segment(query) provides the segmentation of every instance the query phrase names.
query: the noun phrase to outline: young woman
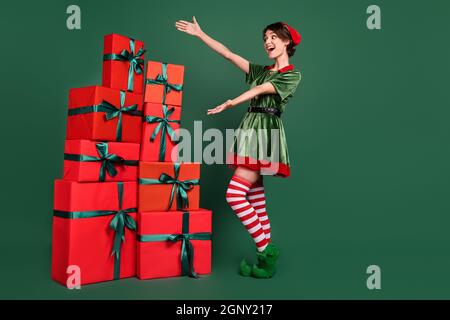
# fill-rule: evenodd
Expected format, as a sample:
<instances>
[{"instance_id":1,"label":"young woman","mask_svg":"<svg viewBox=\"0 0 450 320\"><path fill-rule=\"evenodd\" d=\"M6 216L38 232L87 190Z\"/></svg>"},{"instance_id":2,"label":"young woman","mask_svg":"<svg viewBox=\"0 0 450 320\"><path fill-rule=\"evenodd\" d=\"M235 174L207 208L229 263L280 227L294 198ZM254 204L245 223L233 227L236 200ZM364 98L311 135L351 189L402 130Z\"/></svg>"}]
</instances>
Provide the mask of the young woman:
<instances>
[{"instance_id":1,"label":"young woman","mask_svg":"<svg viewBox=\"0 0 450 320\"><path fill-rule=\"evenodd\" d=\"M178 30L197 37L213 50L221 55L240 69L246 74L246 81L250 89L237 97L229 100L207 111L208 115L216 114L250 100L250 106L240 125L234 142L233 149L226 162L236 170L229 184L226 196L226 200L251 235L256 244L257 250L257 264L249 265L244 258L241 262L239 270L241 275L259 278L271 278L274 274L279 252L278 248L271 242L270 225L266 211L263 175L273 175L287 178L290 174L289 159L287 145L281 115L288 101L293 95L301 79L300 73L289 62L289 57L294 55L296 46L300 43L301 37L299 33L287 24L282 22L273 23L263 29L263 44L268 57L274 61L273 65L265 66L251 63L247 60L232 52L222 44L208 36L200 27L194 16L192 22L181 20L175 24Z\"/></svg>"}]
</instances>

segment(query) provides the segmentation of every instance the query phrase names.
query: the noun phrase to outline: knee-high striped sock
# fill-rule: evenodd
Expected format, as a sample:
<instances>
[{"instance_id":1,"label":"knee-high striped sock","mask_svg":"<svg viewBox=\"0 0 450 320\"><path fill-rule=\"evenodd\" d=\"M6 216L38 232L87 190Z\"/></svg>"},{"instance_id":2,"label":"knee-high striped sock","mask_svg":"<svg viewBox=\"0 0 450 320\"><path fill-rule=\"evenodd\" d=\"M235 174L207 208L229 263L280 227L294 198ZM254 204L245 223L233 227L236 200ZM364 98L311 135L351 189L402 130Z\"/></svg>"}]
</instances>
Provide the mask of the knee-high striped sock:
<instances>
[{"instance_id":1,"label":"knee-high striped sock","mask_svg":"<svg viewBox=\"0 0 450 320\"><path fill-rule=\"evenodd\" d=\"M247 198L249 202L255 210L257 214L265 234L267 240L270 242L271 238L270 229L270 222L266 210L266 201L264 187L262 183L257 183L252 186L247 195Z\"/></svg>"},{"instance_id":2,"label":"knee-high striped sock","mask_svg":"<svg viewBox=\"0 0 450 320\"><path fill-rule=\"evenodd\" d=\"M248 192L252 184L242 178L238 177L234 175L229 184L226 196L226 199L228 203L252 237L256 244L258 251L263 251L268 243L263 229L256 212L252 206L246 198Z\"/></svg>"}]
</instances>

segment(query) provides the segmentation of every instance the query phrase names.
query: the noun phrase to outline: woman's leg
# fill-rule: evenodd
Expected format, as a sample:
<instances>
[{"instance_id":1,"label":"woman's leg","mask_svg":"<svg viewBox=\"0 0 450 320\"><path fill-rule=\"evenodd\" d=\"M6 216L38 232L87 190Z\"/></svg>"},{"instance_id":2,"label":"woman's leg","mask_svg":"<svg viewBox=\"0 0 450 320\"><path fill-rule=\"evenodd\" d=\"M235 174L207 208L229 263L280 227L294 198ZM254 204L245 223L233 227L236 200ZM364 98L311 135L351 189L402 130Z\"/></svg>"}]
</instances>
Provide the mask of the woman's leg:
<instances>
[{"instance_id":1,"label":"woman's leg","mask_svg":"<svg viewBox=\"0 0 450 320\"><path fill-rule=\"evenodd\" d=\"M257 182L254 183L248 193L247 199L254 209L258 216L259 220L261 224L267 240L269 243L271 239L270 230L270 222L266 210L266 200L264 186L263 182L263 178L261 175Z\"/></svg>"},{"instance_id":2,"label":"woman's leg","mask_svg":"<svg viewBox=\"0 0 450 320\"><path fill-rule=\"evenodd\" d=\"M245 168L239 167L236 170L229 184L226 196L226 199L228 203L252 237L256 244L258 252L262 252L267 247L268 242L261 223L255 210L247 199L250 188L260 177L259 173Z\"/></svg>"}]
</instances>

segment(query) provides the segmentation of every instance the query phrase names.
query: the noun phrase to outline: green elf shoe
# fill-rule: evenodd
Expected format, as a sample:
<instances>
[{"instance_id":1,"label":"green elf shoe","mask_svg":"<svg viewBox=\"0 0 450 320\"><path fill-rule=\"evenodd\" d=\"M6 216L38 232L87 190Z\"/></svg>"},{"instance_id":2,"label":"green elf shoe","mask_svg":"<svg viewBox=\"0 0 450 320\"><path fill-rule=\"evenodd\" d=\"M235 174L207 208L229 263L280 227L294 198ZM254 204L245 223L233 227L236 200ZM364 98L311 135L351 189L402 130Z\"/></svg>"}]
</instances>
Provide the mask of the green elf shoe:
<instances>
[{"instance_id":1,"label":"green elf shoe","mask_svg":"<svg viewBox=\"0 0 450 320\"><path fill-rule=\"evenodd\" d=\"M271 243L264 249L265 250L257 255L258 259L258 264L252 266L251 276L255 278L262 279L272 278L276 271L276 265L278 258L279 254L279 250L276 246Z\"/></svg>"},{"instance_id":2,"label":"green elf shoe","mask_svg":"<svg viewBox=\"0 0 450 320\"><path fill-rule=\"evenodd\" d=\"M252 270L252 266L246 262L245 258L241 260L239 268L239 274L242 276L248 277L251 276Z\"/></svg>"}]
</instances>

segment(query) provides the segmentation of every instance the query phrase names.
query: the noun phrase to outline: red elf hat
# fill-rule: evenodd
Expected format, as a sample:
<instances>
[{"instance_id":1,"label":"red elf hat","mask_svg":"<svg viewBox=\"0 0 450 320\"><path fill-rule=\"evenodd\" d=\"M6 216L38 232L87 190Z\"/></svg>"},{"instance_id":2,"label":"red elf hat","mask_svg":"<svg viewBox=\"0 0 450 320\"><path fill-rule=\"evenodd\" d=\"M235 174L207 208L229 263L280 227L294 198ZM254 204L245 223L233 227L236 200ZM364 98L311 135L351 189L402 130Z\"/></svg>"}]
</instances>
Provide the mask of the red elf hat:
<instances>
[{"instance_id":1,"label":"red elf hat","mask_svg":"<svg viewBox=\"0 0 450 320\"><path fill-rule=\"evenodd\" d=\"M283 23L287 28L290 34L294 44L294 46L298 45L301 41L301 36L298 31L293 28L286 23Z\"/></svg>"}]
</instances>

